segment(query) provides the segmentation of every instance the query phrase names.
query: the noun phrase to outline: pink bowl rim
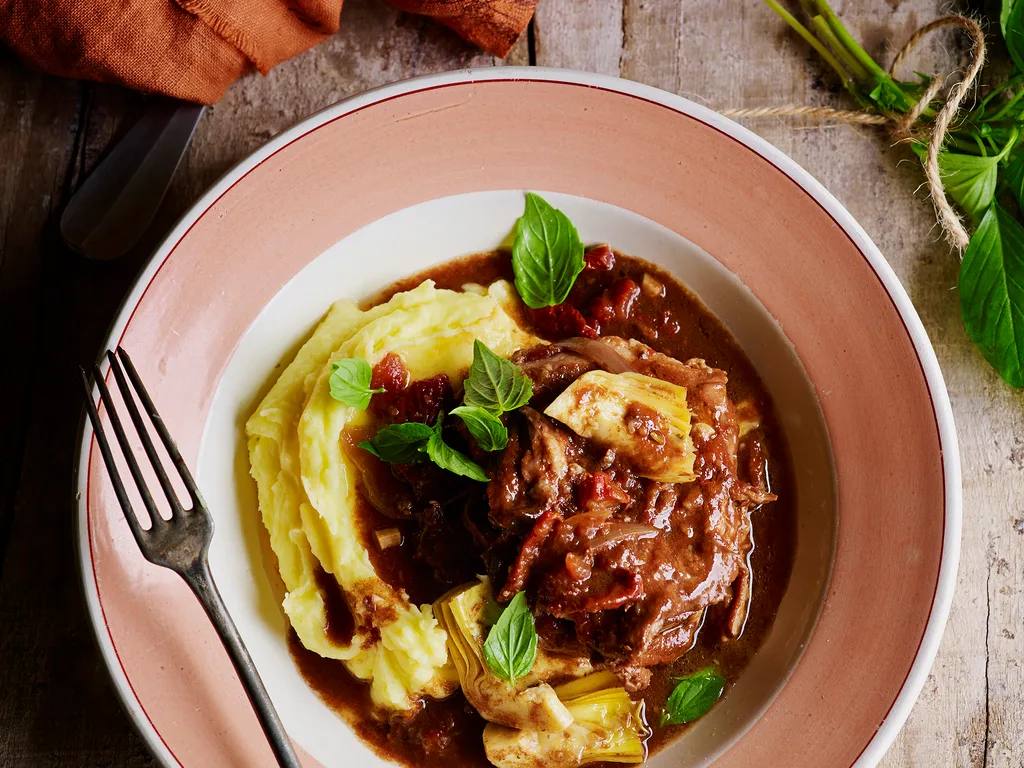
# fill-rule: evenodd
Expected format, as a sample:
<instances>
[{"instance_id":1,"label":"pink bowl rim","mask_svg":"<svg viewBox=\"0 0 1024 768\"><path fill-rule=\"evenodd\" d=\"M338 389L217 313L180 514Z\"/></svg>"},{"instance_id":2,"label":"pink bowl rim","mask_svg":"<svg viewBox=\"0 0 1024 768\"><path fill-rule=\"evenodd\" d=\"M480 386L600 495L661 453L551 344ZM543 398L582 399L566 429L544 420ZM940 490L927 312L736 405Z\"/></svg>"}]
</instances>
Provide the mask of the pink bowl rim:
<instances>
[{"instance_id":1,"label":"pink bowl rim","mask_svg":"<svg viewBox=\"0 0 1024 768\"><path fill-rule=\"evenodd\" d=\"M881 725L855 761L853 768L876 766L896 738L920 693L936 656L951 607L959 565L962 525L962 480L958 441L949 397L933 347L907 293L895 273L868 235L838 200L796 162L750 130L708 108L661 89L610 76L558 68L504 66L481 69L465 69L417 77L368 90L320 110L278 135L227 172L181 217L147 262L123 301L107 335L103 349L116 347L149 283L194 224L233 185L270 156L328 122L375 103L442 86L483 81L531 81L591 87L632 96L659 104L702 122L746 146L783 173L810 195L851 239L878 278L898 312L917 355L933 407L940 442L945 498L942 551L934 598L926 627L908 675ZM86 483L93 432L83 409L73 481L76 506L74 521L75 552L90 623L117 697L150 751L163 766L180 766L144 711L121 664L105 622L89 547ZM107 366L101 351L97 358L102 370Z\"/></svg>"}]
</instances>

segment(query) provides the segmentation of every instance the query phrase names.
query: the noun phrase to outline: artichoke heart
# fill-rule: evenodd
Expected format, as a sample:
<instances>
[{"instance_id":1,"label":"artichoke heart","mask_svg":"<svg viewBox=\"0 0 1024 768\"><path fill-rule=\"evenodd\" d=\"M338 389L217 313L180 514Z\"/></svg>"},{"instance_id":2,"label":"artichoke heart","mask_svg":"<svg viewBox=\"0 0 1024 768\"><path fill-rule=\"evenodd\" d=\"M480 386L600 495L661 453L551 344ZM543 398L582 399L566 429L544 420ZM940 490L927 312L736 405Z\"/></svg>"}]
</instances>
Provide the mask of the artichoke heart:
<instances>
[{"instance_id":1,"label":"artichoke heart","mask_svg":"<svg viewBox=\"0 0 1024 768\"><path fill-rule=\"evenodd\" d=\"M434 614L441 627L446 631L449 652L456 669L466 699L484 719L514 729L525 728L560 732L572 722L572 717L551 686L541 680L548 677L573 677L588 673L591 669L590 660L556 656L539 651L531 673L513 685L493 674L485 662L482 651L487 629L501 610L494 601L489 580L484 580L459 587L439 599L434 605Z\"/></svg>"},{"instance_id":2,"label":"artichoke heart","mask_svg":"<svg viewBox=\"0 0 1024 768\"><path fill-rule=\"evenodd\" d=\"M615 451L619 458L628 463L638 475L662 482L675 483L693 481L695 450L690 434L691 414L687 405L687 389L672 383L632 372L614 374L597 370L582 375L557 397L545 411L546 415L564 424L578 434Z\"/></svg>"},{"instance_id":3,"label":"artichoke heart","mask_svg":"<svg viewBox=\"0 0 1024 768\"><path fill-rule=\"evenodd\" d=\"M488 761L499 768L572 768L596 761L640 764L646 757L646 740L651 733L646 723L643 700L634 703L611 672L598 672L554 689L573 718L572 724L561 732L512 729L491 723L485 727L483 738Z\"/></svg>"}]
</instances>

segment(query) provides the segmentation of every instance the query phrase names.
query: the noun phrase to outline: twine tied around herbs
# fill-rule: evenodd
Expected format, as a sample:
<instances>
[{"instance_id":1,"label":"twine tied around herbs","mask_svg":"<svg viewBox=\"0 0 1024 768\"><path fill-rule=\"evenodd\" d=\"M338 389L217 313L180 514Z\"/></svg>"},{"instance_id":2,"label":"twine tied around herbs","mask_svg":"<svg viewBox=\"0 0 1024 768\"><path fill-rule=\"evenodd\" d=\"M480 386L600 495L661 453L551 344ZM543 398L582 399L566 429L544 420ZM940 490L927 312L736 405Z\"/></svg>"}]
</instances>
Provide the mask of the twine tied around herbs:
<instances>
[{"instance_id":1,"label":"twine tied around herbs","mask_svg":"<svg viewBox=\"0 0 1024 768\"><path fill-rule=\"evenodd\" d=\"M889 74L893 75L911 52L923 38L932 32L945 27L960 27L968 33L972 42L972 61L962 79L949 90L945 103L937 115L928 140L928 150L924 165L925 174L938 221L950 245L962 253L969 244L970 236L961 219L948 200L943 187L938 157L950 125L984 65L986 50L983 30L975 20L961 15L950 15L931 22L918 29L898 53L889 68ZM920 99L906 115L796 105L786 106L721 110L721 114L729 118L804 117L819 120L836 120L853 124L886 126L895 140L902 141L915 137L915 127L920 117L943 88L943 82L937 77L932 77L930 83Z\"/></svg>"}]
</instances>

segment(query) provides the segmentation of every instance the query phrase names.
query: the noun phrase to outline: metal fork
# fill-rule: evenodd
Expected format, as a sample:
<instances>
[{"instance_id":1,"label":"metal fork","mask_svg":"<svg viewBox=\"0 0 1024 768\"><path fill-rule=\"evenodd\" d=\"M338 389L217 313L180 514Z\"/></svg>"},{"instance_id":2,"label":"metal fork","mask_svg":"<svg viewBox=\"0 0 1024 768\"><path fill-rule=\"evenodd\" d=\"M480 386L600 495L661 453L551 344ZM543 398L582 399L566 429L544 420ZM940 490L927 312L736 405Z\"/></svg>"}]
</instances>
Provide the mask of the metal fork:
<instances>
[{"instance_id":1,"label":"metal fork","mask_svg":"<svg viewBox=\"0 0 1024 768\"><path fill-rule=\"evenodd\" d=\"M155 407L127 353L119 346L116 355L108 350L106 354L117 385L153 469L171 507L170 519L162 518L144 479L98 366L93 365L93 380L100 393L100 401L105 402L110 423L152 522L147 530L140 525L121 479L94 401L92 387L84 369L80 369L86 396L88 415L118 500L132 533L146 560L177 572L196 595L217 631L240 678L280 766L300 768L300 763L269 696L217 589L209 568L208 551L214 528L212 519L193 478ZM192 506L186 511L178 500L130 389L129 379L187 490Z\"/></svg>"}]
</instances>

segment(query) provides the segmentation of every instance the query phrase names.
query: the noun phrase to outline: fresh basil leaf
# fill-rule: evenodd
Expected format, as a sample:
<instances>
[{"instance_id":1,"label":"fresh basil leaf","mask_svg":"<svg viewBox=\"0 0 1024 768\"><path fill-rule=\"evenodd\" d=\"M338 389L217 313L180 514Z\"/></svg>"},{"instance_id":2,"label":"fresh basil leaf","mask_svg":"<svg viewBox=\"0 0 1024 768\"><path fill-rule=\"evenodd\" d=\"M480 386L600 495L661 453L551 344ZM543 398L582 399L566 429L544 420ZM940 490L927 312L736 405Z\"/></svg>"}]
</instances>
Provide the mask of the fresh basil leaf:
<instances>
[{"instance_id":1,"label":"fresh basil leaf","mask_svg":"<svg viewBox=\"0 0 1024 768\"><path fill-rule=\"evenodd\" d=\"M526 404L532 396L532 382L519 367L513 363L498 356L479 340L474 340L474 358L465 385L464 403L468 406L480 407L498 414L516 409Z\"/></svg>"},{"instance_id":2,"label":"fresh basil leaf","mask_svg":"<svg viewBox=\"0 0 1024 768\"><path fill-rule=\"evenodd\" d=\"M1011 155L1008 163L1004 167L1003 177L1006 187L1010 191L1020 207L1024 211L1024 151L1019 151Z\"/></svg>"},{"instance_id":3,"label":"fresh basil leaf","mask_svg":"<svg viewBox=\"0 0 1024 768\"><path fill-rule=\"evenodd\" d=\"M538 638L535 628L534 619L526 603L525 592L519 592L511 600L489 632L483 647L483 654L488 666L496 676L511 683L528 675L533 666L536 656Z\"/></svg>"},{"instance_id":4,"label":"fresh basil leaf","mask_svg":"<svg viewBox=\"0 0 1024 768\"><path fill-rule=\"evenodd\" d=\"M962 262L959 280L961 313L967 333L986 359L1010 385L1016 388L1024 388L1024 227L997 204L993 203L972 237Z\"/></svg>"},{"instance_id":5,"label":"fresh basil leaf","mask_svg":"<svg viewBox=\"0 0 1024 768\"><path fill-rule=\"evenodd\" d=\"M726 681L711 667L684 678L672 678L677 684L667 700L662 716L661 725L676 725L688 723L706 714L722 694Z\"/></svg>"},{"instance_id":6,"label":"fresh basil leaf","mask_svg":"<svg viewBox=\"0 0 1024 768\"><path fill-rule=\"evenodd\" d=\"M428 425L416 422L409 422L387 426L378 431L376 435L368 441L361 442L359 446L386 462L402 464L414 464L424 460L428 442L436 431Z\"/></svg>"},{"instance_id":7,"label":"fresh basil leaf","mask_svg":"<svg viewBox=\"0 0 1024 768\"><path fill-rule=\"evenodd\" d=\"M989 156L973 155L942 150L938 156L938 163L943 185L946 192L973 221L978 222L994 199L998 180L999 164L1012 148L1016 140L1016 131L1013 137L998 154ZM925 163L927 155L927 147L917 142L913 149Z\"/></svg>"},{"instance_id":8,"label":"fresh basil leaf","mask_svg":"<svg viewBox=\"0 0 1024 768\"><path fill-rule=\"evenodd\" d=\"M468 457L444 443L442 436L442 426L444 415L442 412L439 417L437 422L426 445L426 451L430 459L440 467L456 474L481 482L489 482L489 478L481 467Z\"/></svg>"},{"instance_id":9,"label":"fresh basil leaf","mask_svg":"<svg viewBox=\"0 0 1024 768\"><path fill-rule=\"evenodd\" d=\"M512 253L512 260L516 287L525 304L534 309L562 303L568 295L577 276L584 268L584 248L576 229L567 217L536 194L527 193L524 214L517 221Z\"/></svg>"},{"instance_id":10,"label":"fresh basil leaf","mask_svg":"<svg viewBox=\"0 0 1024 768\"><path fill-rule=\"evenodd\" d=\"M329 383L331 397L349 406L364 410L368 407L372 394L384 392L384 389L371 389L372 370L368 362L361 358L348 358L336 361L332 365Z\"/></svg>"},{"instance_id":11,"label":"fresh basil leaf","mask_svg":"<svg viewBox=\"0 0 1024 768\"><path fill-rule=\"evenodd\" d=\"M506 428L499 417L490 411L478 406L461 406L451 410L451 415L458 416L464 423L481 448L486 451L496 451L505 448L508 442L508 433Z\"/></svg>"},{"instance_id":12,"label":"fresh basil leaf","mask_svg":"<svg viewBox=\"0 0 1024 768\"><path fill-rule=\"evenodd\" d=\"M1014 64L1017 70L1024 72L1024 2L1018 2L1014 0L1004 0L1000 15L1000 21L1005 41Z\"/></svg>"},{"instance_id":13,"label":"fresh basil leaf","mask_svg":"<svg viewBox=\"0 0 1024 768\"><path fill-rule=\"evenodd\" d=\"M984 157L943 151L939 153L938 162L944 188L953 200L974 220L978 220L993 201L998 179L998 156Z\"/></svg>"},{"instance_id":14,"label":"fresh basil leaf","mask_svg":"<svg viewBox=\"0 0 1024 768\"><path fill-rule=\"evenodd\" d=\"M443 469L482 482L488 482L489 478L481 467L468 457L444 443L442 436L444 413L441 412L434 427L418 422L410 422L392 425L382 428L372 439L360 443L359 447L389 463L408 464L418 463L428 458Z\"/></svg>"}]
</instances>

